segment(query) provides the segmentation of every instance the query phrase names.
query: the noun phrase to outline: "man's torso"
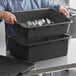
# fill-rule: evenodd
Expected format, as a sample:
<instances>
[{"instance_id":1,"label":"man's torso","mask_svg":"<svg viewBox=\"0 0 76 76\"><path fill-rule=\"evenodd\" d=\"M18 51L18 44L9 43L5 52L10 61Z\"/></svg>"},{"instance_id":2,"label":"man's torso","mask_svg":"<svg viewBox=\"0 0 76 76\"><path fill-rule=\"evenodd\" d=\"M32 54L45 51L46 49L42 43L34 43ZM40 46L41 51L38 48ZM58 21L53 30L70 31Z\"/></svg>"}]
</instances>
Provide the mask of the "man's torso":
<instances>
[{"instance_id":1,"label":"man's torso","mask_svg":"<svg viewBox=\"0 0 76 76\"><path fill-rule=\"evenodd\" d=\"M14 11L12 12L16 11L27 10L27 11L33 9L42 8L42 0L7 0L7 2L8 8L5 10L10 11Z\"/></svg>"}]
</instances>

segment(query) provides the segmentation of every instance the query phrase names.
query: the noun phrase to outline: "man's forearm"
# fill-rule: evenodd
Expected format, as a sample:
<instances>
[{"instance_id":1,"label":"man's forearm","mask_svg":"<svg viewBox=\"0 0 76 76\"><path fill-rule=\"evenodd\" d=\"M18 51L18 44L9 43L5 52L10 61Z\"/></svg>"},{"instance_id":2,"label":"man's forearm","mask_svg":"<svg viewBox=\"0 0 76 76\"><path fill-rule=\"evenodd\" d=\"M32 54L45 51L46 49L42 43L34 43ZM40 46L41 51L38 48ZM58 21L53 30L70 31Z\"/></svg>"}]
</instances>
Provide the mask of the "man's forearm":
<instances>
[{"instance_id":1,"label":"man's forearm","mask_svg":"<svg viewBox=\"0 0 76 76\"><path fill-rule=\"evenodd\" d=\"M0 19L4 19L4 12L0 12Z\"/></svg>"}]
</instances>

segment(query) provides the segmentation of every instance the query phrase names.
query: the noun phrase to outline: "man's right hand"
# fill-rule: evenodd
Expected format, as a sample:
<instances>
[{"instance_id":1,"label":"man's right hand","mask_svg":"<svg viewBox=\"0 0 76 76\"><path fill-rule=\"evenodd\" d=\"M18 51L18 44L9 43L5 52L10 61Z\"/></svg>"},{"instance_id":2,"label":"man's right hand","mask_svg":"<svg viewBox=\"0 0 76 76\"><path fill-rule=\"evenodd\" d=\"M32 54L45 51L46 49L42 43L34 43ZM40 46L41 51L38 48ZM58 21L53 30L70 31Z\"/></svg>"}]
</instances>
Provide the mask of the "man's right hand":
<instances>
[{"instance_id":1,"label":"man's right hand","mask_svg":"<svg viewBox=\"0 0 76 76\"><path fill-rule=\"evenodd\" d=\"M15 15L9 12L5 11L3 13L3 18L5 22L11 24L15 24L15 22L17 22Z\"/></svg>"}]
</instances>

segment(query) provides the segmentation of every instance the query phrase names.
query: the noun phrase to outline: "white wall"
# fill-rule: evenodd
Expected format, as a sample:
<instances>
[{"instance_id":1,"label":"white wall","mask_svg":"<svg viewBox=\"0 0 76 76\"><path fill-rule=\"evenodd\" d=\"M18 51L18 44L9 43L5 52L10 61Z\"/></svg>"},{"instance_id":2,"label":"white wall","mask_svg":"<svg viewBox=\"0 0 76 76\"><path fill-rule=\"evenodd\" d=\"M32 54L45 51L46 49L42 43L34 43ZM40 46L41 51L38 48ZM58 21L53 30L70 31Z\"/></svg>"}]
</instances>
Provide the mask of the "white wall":
<instances>
[{"instance_id":1,"label":"white wall","mask_svg":"<svg viewBox=\"0 0 76 76\"><path fill-rule=\"evenodd\" d=\"M69 0L69 6L75 9L76 9L76 0Z\"/></svg>"}]
</instances>

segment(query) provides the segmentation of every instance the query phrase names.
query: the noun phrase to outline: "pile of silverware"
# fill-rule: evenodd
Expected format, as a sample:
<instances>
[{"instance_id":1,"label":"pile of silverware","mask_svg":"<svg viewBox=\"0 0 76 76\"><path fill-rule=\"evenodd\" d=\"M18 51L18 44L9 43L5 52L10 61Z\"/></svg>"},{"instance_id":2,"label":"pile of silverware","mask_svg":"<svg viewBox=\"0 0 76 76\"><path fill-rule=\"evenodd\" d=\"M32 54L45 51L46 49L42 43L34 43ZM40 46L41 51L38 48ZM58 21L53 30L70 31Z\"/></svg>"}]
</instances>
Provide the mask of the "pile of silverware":
<instances>
[{"instance_id":1,"label":"pile of silverware","mask_svg":"<svg viewBox=\"0 0 76 76\"><path fill-rule=\"evenodd\" d=\"M54 21L49 20L51 19L45 18L47 19L41 19L32 21L30 20L25 23L29 26L42 26L46 24L54 24Z\"/></svg>"}]
</instances>

